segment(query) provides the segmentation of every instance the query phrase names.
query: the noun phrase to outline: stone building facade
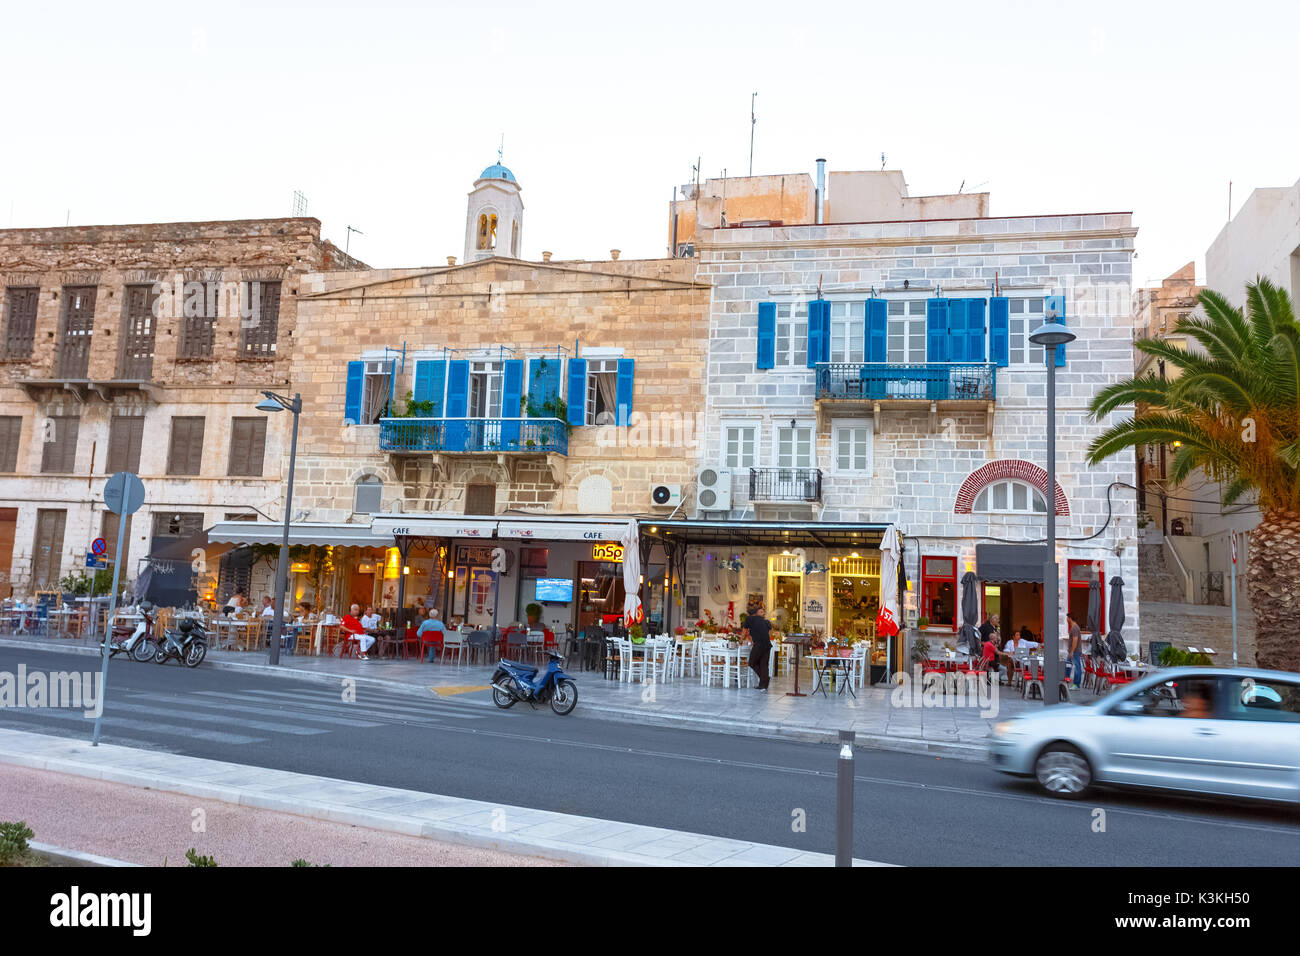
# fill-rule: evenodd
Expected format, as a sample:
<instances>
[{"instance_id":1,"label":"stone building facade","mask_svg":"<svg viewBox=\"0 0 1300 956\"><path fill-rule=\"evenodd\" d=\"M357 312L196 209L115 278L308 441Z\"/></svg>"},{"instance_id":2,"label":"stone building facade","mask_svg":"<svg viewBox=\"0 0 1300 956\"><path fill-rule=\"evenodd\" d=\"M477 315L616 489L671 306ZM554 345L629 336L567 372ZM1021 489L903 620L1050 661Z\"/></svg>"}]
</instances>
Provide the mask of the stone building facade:
<instances>
[{"instance_id":1,"label":"stone building facade","mask_svg":"<svg viewBox=\"0 0 1300 956\"><path fill-rule=\"evenodd\" d=\"M104 477L119 469L137 472L146 485L146 505L130 520L123 579L135 578L143 558L167 540L185 537L227 516L281 516L288 423L253 410L262 389L285 389L290 383L299 286L303 274L361 266L321 237L319 220L297 219L0 230L0 272L4 287L3 339L0 343L0 575L0 591L24 597L85 569L85 554L94 538L103 534L115 550L115 516L107 515L102 500Z\"/></svg>"},{"instance_id":2,"label":"stone building facade","mask_svg":"<svg viewBox=\"0 0 1300 956\"><path fill-rule=\"evenodd\" d=\"M855 173L854 222L835 221L809 203L775 223L699 226L691 232L701 280L713 286L701 466L730 475L730 507L714 513L697 504L697 516L733 522L761 520L804 524L815 538L819 525L861 526L861 537L831 548L714 548L703 560L728 563L739 580L712 588L700 577L691 584L704 608L720 613L737 600L759 597L784 608L804 626L837 630L835 587L866 607L875 599L833 570L852 565L859 576L878 575L880 527L893 523L904 536L905 599L920 618L947 616L940 638L953 639L956 587L984 544L1041 541L1046 500L1056 501L1062 612L1086 602L1087 576L1101 571L1108 606L1110 580L1123 577L1129 638L1137 634L1136 480L1132 456L1091 467L1084 462L1088 442L1112 421L1089 422L1086 405L1098 389L1132 374L1131 261L1135 231L1129 213L994 217L987 214L987 197L908 197L890 182L869 188L870 173ZM1058 488L1046 489L1046 375L1043 352L1026 338L1055 309L1078 338L1057 361ZM1040 587L1027 581L981 581L981 614L1002 608L1004 625L1042 628ZM724 189L759 209L743 180ZM863 195L889 197L875 215ZM779 202L789 205L791 191L785 183Z\"/></svg>"}]
</instances>

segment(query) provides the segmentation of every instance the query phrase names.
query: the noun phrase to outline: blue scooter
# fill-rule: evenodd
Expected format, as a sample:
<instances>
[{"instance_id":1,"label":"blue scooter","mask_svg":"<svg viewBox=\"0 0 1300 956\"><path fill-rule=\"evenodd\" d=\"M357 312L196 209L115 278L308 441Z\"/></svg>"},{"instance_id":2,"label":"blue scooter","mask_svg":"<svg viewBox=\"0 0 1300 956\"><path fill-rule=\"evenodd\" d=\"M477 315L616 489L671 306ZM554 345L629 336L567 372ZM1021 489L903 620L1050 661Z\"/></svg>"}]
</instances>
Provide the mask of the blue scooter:
<instances>
[{"instance_id":1,"label":"blue scooter","mask_svg":"<svg viewBox=\"0 0 1300 956\"><path fill-rule=\"evenodd\" d=\"M576 706L578 695L576 684L561 668L562 656L549 652L549 659L545 670L539 675L537 667L505 659L500 660L491 681L494 702L500 709L508 709L521 700L526 701L535 709L537 704L549 702L553 711L560 716L568 715Z\"/></svg>"}]
</instances>

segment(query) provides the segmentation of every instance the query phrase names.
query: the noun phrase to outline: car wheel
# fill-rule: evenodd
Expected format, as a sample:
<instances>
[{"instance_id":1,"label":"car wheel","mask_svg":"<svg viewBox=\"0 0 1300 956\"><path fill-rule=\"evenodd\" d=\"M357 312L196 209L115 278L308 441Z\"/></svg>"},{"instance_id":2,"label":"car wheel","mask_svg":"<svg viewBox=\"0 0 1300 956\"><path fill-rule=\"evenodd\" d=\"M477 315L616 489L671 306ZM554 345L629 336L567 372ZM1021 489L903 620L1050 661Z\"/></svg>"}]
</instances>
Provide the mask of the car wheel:
<instances>
[{"instance_id":1,"label":"car wheel","mask_svg":"<svg viewBox=\"0 0 1300 956\"><path fill-rule=\"evenodd\" d=\"M1055 743L1044 749L1035 762L1034 773L1039 786L1050 795L1063 798L1077 798L1082 796L1090 789L1093 779L1092 769L1085 755L1074 746L1062 743Z\"/></svg>"}]
</instances>

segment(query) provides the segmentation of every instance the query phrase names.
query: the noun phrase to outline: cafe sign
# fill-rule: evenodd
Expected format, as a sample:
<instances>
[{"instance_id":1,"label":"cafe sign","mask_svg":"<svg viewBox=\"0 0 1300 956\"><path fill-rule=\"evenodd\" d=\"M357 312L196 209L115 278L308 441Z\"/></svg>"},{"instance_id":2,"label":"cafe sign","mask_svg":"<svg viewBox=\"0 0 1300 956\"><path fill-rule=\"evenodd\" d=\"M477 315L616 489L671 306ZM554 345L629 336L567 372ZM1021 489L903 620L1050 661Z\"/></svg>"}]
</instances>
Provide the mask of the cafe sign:
<instances>
[{"instance_id":1,"label":"cafe sign","mask_svg":"<svg viewBox=\"0 0 1300 956\"><path fill-rule=\"evenodd\" d=\"M621 563L624 555L624 546L616 542L603 542L592 545L592 560L599 561Z\"/></svg>"}]
</instances>

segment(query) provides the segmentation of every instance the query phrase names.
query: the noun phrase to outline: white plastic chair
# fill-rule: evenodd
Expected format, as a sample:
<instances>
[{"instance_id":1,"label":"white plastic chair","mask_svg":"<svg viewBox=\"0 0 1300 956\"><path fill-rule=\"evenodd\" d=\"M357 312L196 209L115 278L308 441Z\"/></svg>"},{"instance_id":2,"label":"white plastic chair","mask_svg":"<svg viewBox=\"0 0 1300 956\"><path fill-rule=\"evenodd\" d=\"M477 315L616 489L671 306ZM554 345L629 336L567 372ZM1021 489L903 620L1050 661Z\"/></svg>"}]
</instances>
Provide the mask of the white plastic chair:
<instances>
[{"instance_id":1,"label":"white plastic chair","mask_svg":"<svg viewBox=\"0 0 1300 956\"><path fill-rule=\"evenodd\" d=\"M466 648L466 634L460 630L447 630L444 636L441 660L445 660L449 653L454 653L457 665L460 666L463 661Z\"/></svg>"},{"instance_id":2,"label":"white plastic chair","mask_svg":"<svg viewBox=\"0 0 1300 956\"><path fill-rule=\"evenodd\" d=\"M630 683L639 679L643 681L649 672L651 649L647 644L633 645L630 639L615 639L622 662L621 675L622 679ZM635 654L634 647L640 652Z\"/></svg>"},{"instance_id":3,"label":"white plastic chair","mask_svg":"<svg viewBox=\"0 0 1300 956\"><path fill-rule=\"evenodd\" d=\"M720 685L724 687L728 685L728 672L727 649L724 643L708 641L702 644L698 651L700 662L701 684L705 686L712 686L714 677L718 678Z\"/></svg>"},{"instance_id":4,"label":"white plastic chair","mask_svg":"<svg viewBox=\"0 0 1300 956\"><path fill-rule=\"evenodd\" d=\"M654 639L654 648L650 653L653 672L653 677L656 682L669 682L672 678L675 665L675 648L673 639L666 635L660 635Z\"/></svg>"}]
</instances>

